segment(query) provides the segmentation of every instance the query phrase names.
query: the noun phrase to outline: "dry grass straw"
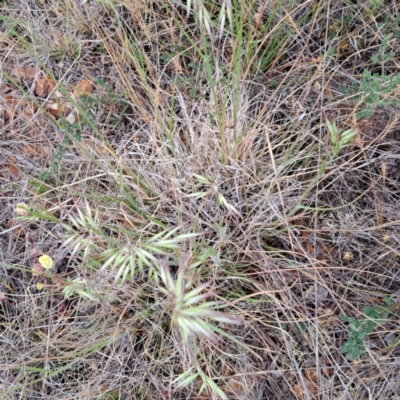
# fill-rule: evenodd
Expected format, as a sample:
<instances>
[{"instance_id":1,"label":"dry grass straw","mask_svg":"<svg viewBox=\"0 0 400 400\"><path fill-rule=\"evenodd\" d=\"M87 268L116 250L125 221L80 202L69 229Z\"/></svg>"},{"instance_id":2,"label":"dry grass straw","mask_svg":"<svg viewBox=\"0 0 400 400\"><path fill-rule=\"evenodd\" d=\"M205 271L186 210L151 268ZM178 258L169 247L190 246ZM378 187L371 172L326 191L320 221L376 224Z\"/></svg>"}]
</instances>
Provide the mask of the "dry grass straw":
<instances>
[{"instance_id":1,"label":"dry grass straw","mask_svg":"<svg viewBox=\"0 0 400 400\"><path fill-rule=\"evenodd\" d=\"M199 399L218 398L241 399L387 399L398 394L398 316L395 304L387 321L366 338L367 350L357 362L347 360L340 350L350 334L340 315L360 318L364 306L384 306L384 296L396 304L399 298L399 114L396 107L377 108L369 121L356 117L361 104L342 94L340 86L359 81L382 37L393 30L400 10L394 1L381 6L319 3L199 2L188 3L124 1L36 1L21 3L1 2L0 38L1 78L1 208L0 309L1 351L0 397L10 399ZM360 133L334 157L325 120L335 121L342 131L352 128ZM56 266L46 275L32 277L33 249L39 249L54 258ZM397 56L383 67L392 75L398 67L399 44L393 39L390 46ZM31 214L26 218L15 215L15 204L27 202ZM83 97L73 93L82 81L94 84ZM48 104L71 104L57 116L49 112ZM38 81L49 78L49 92L37 94ZM65 122L74 111L79 118L76 126Z\"/></svg>"}]
</instances>

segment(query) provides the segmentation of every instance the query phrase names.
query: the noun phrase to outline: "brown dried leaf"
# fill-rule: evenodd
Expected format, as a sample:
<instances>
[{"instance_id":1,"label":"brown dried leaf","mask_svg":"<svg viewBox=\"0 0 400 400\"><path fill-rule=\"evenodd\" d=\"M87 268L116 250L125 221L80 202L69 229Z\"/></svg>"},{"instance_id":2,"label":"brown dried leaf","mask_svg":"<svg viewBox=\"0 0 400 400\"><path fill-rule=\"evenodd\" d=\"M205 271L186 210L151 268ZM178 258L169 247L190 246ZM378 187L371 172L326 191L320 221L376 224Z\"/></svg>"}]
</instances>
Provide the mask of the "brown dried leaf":
<instances>
[{"instance_id":1,"label":"brown dried leaf","mask_svg":"<svg viewBox=\"0 0 400 400\"><path fill-rule=\"evenodd\" d=\"M10 105L15 106L17 106L20 101L20 96L14 91L4 96L4 100Z\"/></svg>"},{"instance_id":2,"label":"brown dried leaf","mask_svg":"<svg viewBox=\"0 0 400 400\"><path fill-rule=\"evenodd\" d=\"M82 95L82 96L87 97L88 94L92 91L93 87L93 82L90 80L82 79L77 85L74 90L73 94L76 98Z\"/></svg>"},{"instance_id":3,"label":"brown dried leaf","mask_svg":"<svg viewBox=\"0 0 400 400\"><path fill-rule=\"evenodd\" d=\"M20 78L28 78L32 79L35 78L38 72L39 71L37 67L27 66L29 67L18 67L13 70L15 71L12 71L12 75L17 77Z\"/></svg>"},{"instance_id":4,"label":"brown dried leaf","mask_svg":"<svg viewBox=\"0 0 400 400\"><path fill-rule=\"evenodd\" d=\"M41 264L39 263L34 263L32 267L32 272L33 276L37 276L44 272L45 270Z\"/></svg>"},{"instance_id":5,"label":"brown dried leaf","mask_svg":"<svg viewBox=\"0 0 400 400\"><path fill-rule=\"evenodd\" d=\"M313 382L312 381L308 381L307 383L306 381L306 390L314 399L318 397L319 391L318 386ZM305 391L303 385L298 385L294 386L293 391L294 393L297 398L304 398L307 396L304 396L306 392Z\"/></svg>"},{"instance_id":6,"label":"brown dried leaf","mask_svg":"<svg viewBox=\"0 0 400 400\"><path fill-rule=\"evenodd\" d=\"M315 369L307 369L306 371L305 369L304 375L310 382L317 383L318 378L317 373Z\"/></svg>"},{"instance_id":7,"label":"brown dried leaf","mask_svg":"<svg viewBox=\"0 0 400 400\"><path fill-rule=\"evenodd\" d=\"M184 74L184 71L180 63L179 56L177 56L172 59L174 66L175 69L178 74Z\"/></svg>"},{"instance_id":8,"label":"brown dried leaf","mask_svg":"<svg viewBox=\"0 0 400 400\"><path fill-rule=\"evenodd\" d=\"M24 111L26 115L31 116L36 113L38 108L35 104L31 103L28 103L25 108Z\"/></svg>"},{"instance_id":9,"label":"brown dried leaf","mask_svg":"<svg viewBox=\"0 0 400 400\"><path fill-rule=\"evenodd\" d=\"M23 226L19 226L12 230L12 237L17 236L17 237L26 235L25 234L25 232L22 227ZM7 222L7 226L9 229L13 228L15 224L14 225L14 220L13 218L9 218ZM17 223L18 225L18 220Z\"/></svg>"},{"instance_id":10,"label":"brown dried leaf","mask_svg":"<svg viewBox=\"0 0 400 400\"><path fill-rule=\"evenodd\" d=\"M70 109L69 104L71 103L60 101L57 103L58 102L54 102L48 105L47 108L47 109L51 114L59 117L66 114L69 110Z\"/></svg>"},{"instance_id":11,"label":"brown dried leaf","mask_svg":"<svg viewBox=\"0 0 400 400\"><path fill-rule=\"evenodd\" d=\"M261 23L262 17L263 15L260 13L256 13L253 15L253 19L256 25L259 25Z\"/></svg>"},{"instance_id":12,"label":"brown dried leaf","mask_svg":"<svg viewBox=\"0 0 400 400\"><path fill-rule=\"evenodd\" d=\"M335 247L331 247L324 244L322 244L322 249L327 253L330 255L334 255L337 250Z\"/></svg>"},{"instance_id":13,"label":"brown dried leaf","mask_svg":"<svg viewBox=\"0 0 400 400\"><path fill-rule=\"evenodd\" d=\"M66 118L66 121L70 123L71 124L73 124L77 122L78 121L78 117L76 116L75 112L71 112Z\"/></svg>"},{"instance_id":14,"label":"brown dried leaf","mask_svg":"<svg viewBox=\"0 0 400 400\"><path fill-rule=\"evenodd\" d=\"M317 385L313 383L310 383L308 389L311 394L313 398L313 399L317 399L319 394L319 389Z\"/></svg>"},{"instance_id":15,"label":"brown dried leaf","mask_svg":"<svg viewBox=\"0 0 400 400\"><path fill-rule=\"evenodd\" d=\"M328 86L324 86L324 93L330 98L328 99L332 99L333 101L334 97L333 94L329 87Z\"/></svg>"},{"instance_id":16,"label":"brown dried leaf","mask_svg":"<svg viewBox=\"0 0 400 400\"><path fill-rule=\"evenodd\" d=\"M21 115L24 117L26 115L33 115L37 110L37 106L30 102L26 97L22 97L17 93L12 92L8 94L3 97L7 105L5 109L6 115L9 119L13 119L16 115L18 113L22 110L25 112Z\"/></svg>"},{"instance_id":17,"label":"brown dried leaf","mask_svg":"<svg viewBox=\"0 0 400 400\"><path fill-rule=\"evenodd\" d=\"M86 139L82 141L81 140L81 144L90 151L94 151L97 155L105 154L107 151L105 146L100 142L96 140L90 139Z\"/></svg>"},{"instance_id":18,"label":"brown dried leaf","mask_svg":"<svg viewBox=\"0 0 400 400\"><path fill-rule=\"evenodd\" d=\"M326 377L330 377L332 374L332 368L326 367L325 366L322 370L322 371Z\"/></svg>"},{"instance_id":19,"label":"brown dried leaf","mask_svg":"<svg viewBox=\"0 0 400 400\"><path fill-rule=\"evenodd\" d=\"M23 107L25 107L29 104L29 100L25 97L22 97L20 100L19 105Z\"/></svg>"},{"instance_id":20,"label":"brown dried leaf","mask_svg":"<svg viewBox=\"0 0 400 400\"><path fill-rule=\"evenodd\" d=\"M37 96L46 97L54 90L55 86L54 82L48 77L44 77L46 78L41 78L36 82L35 93Z\"/></svg>"},{"instance_id":21,"label":"brown dried leaf","mask_svg":"<svg viewBox=\"0 0 400 400\"><path fill-rule=\"evenodd\" d=\"M34 248L30 250L29 255L30 258L35 258L41 256L43 253L41 249Z\"/></svg>"},{"instance_id":22,"label":"brown dried leaf","mask_svg":"<svg viewBox=\"0 0 400 400\"><path fill-rule=\"evenodd\" d=\"M229 392L234 393L242 392L244 389L243 385L239 380L231 378L226 384L222 386L222 390L227 393Z\"/></svg>"},{"instance_id":23,"label":"brown dried leaf","mask_svg":"<svg viewBox=\"0 0 400 400\"><path fill-rule=\"evenodd\" d=\"M7 118L11 120L14 119L16 112L16 110L14 106L8 105L5 110L5 111Z\"/></svg>"},{"instance_id":24,"label":"brown dried leaf","mask_svg":"<svg viewBox=\"0 0 400 400\"><path fill-rule=\"evenodd\" d=\"M3 84L1 85L0 86L0 91L3 97L8 94L13 90L13 87L11 85L7 84Z\"/></svg>"},{"instance_id":25,"label":"brown dried leaf","mask_svg":"<svg viewBox=\"0 0 400 400\"><path fill-rule=\"evenodd\" d=\"M22 149L22 154L30 158L31 158L43 155L42 154L42 149L37 146L32 146L34 145L26 144Z\"/></svg>"},{"instance_id":26,"label":"brown dried leaf","mask_svg":"<svg viewBox=\"0 0 400 400\"><path fill-rule=\"evenodd\" d=\"M303 393L303 390L301 386L300 385L296 385L293 389L293 391L294 393L297 398L301 398Z\"/></svg>"},{"instance_id":27,"label":"brown dried leaf","mask_svg":"<svg viewBox=\"0 0 400 400\"><path fill-rule=\"evenodd\" d=\"M307 243L306 245L306 249L309 254L312 255L314 254L314 245L311 243Z\"/></svg>"},{"instance_id":28,"label":"brown dried leaf","mask_svg":"<svg viewBox=\"0 0 400 400\"><path fill-rule=\"evenodd\" d=\"M11 156L8 157L8 161L10 164L9 171L11 176L16 180L18 180L20 179L21 171L17 163L17 161L15 157Z\"/></svg>"}]
</instances>

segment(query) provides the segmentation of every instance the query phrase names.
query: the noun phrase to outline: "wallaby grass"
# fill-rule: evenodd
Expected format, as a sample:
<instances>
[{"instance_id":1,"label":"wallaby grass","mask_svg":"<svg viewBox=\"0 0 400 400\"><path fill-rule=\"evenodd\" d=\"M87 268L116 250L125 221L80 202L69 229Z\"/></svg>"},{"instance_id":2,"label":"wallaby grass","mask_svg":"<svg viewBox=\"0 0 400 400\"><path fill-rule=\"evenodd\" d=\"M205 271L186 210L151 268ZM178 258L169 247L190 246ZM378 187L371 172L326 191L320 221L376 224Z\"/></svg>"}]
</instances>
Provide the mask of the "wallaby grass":
<instances>
[{"instance_id":1,"label":"wallaby grass","mask_svg":"<svg viewBox=\"0 0 400 400\"><path fill-rule=\"evenodd\" d=\"M398 86L389 79L399 74L399 6L394 2L253 2L193 0L190 5L167 1L38 1L0 2L1 15L1 218L1 356L0 393L2 398L47 399L299 399L395 399L399 391L398 336L400 188ZM347 359L341 351L353 328L338 317L362 318L364 307L389 307L389 317L379 320L372 333L360 339L365 345L358 360ZM326 120L336 123L340 132L355 128L359 134L335 156ZM34 277L32 273L37 248L55 259L55 268ZM374 74L375 90L361 93L364 69ZM18 217L14 209L21 201L29 205L29 215ZM48 104L69 104L54 116ZM80 82L92 82L82 93L75 91Z\"/></svg>"}]
</instances>

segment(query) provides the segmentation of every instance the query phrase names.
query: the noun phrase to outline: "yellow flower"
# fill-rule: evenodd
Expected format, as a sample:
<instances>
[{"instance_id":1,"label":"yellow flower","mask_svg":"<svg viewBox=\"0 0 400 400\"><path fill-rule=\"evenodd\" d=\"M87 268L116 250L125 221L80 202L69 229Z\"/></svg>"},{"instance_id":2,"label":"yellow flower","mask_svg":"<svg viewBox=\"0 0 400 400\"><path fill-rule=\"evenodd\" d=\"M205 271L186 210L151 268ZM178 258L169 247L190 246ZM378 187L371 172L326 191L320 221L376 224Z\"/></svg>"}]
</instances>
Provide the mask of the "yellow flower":
<instances>
[{"instance_id":1,"label":"yellow flower","mask_svg":"<svg viewBox=\"0 0 400 400\"><path fill-rule=\"evenodd\" d=\"M51 269L54 265L54 263L53 259L49 256L45 254L38 258L39 262L43 268L47 269Z\"/></svg>"},{"instance_id":2,"label":"yellow flower","mask_svg":"<svg viewBox=\"0 0 400 400\"><path fill-rule=\"evenodd\" d=\"M42 284L44 283L39 282L36 286L38 290L42 290L44 285Z\"/></svg>"}]
</instances>

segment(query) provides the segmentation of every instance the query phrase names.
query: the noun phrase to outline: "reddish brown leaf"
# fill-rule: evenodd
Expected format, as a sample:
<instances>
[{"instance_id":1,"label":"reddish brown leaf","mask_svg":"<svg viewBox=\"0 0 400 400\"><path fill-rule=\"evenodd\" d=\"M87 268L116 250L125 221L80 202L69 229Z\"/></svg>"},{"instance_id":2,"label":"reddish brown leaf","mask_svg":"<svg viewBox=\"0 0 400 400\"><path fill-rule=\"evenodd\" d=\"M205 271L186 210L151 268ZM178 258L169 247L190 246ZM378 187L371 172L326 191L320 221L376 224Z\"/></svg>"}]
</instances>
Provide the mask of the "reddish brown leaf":
<instances>
[{"instance_id":1,"label":"reddish brown leaf","mask_svg":"<svg viewBox=\"0 0 400 400\"><path fill-rule=\"evenodd\" d=\"M255 13L253 17L253 19L256 25L259 25L261 22L262 18L262 14L260 13Z\"/></svg>"},{"instance_id":2,"label":"reddish brown leaf","mask_svg":"<svg viewBox=\"0 0 400 400\"><path fill-rule=\"evenodd\" d=\"M29 116L31 116L36 113L38 108L37 107L36 105L30 102L28 103L27 103L24 109L25 114Z\"/></svg>"},{"instance_id":3,"label":"reddish brown leaf","mask_svg":"<svg viewBox=\"0 0 400 400\"><path fill-rule=\"evenodd\" d=\"M293 389L293 391L294 393L297 398L301 398L303 393L303 390L301 386L300 385L296 385Z\"/></svg>"},{"instance_id":4,"label":"reddish brown leaf","mask_svg":"<svg viewBox=\"0 0 400 400\"><path fill-rule=\"evenodd\" d=\"M332 247L328 246L324 244L321 245L321 246L324 251L330 255L333 255L335 253L336 249Z\"/></svg>"},{"instance_id":5,"label":"reddish brown leaf","mask_svg":"<svg viewBox=\"0 0 400 400\"><path fill-rule=\"evenodd\" d=\"M58 116L65 115L70 108L69 105L69 103L61 101L57 102L54 102L47 106L48 111L53 115Z\"/></svg>"},{"instance_id":6,"label":"reddish brown leaf","mask_svg":"<svg viewBox=\"0 0 400 400\"><path fill-rule=\"evenodd\" d=\"M5 110L6 115L10 120L14 119L15 113L16 115L16 110L14 106L8 105Z\"/></svg>"},{"instance_id":7,"label":"reddish brown leaf","mask_svg":"<svg viewBox=\"0 0 400 400\"><path fill-rule=\"evenodd\" d=\"M21 172L19 166L18 166L16 158L12 156L10 156L8 157L8 161L10 164L9 171L11 176L16 180L19 180L20 178Z\"/></svg>"},{"instance_id":8,"label":"reddish brown leaf","mask_svg":"<svg viewBox=\"0 0 400 400\"><path fill-rule=\"evenodd\" d=\"M28 78L32 79L35 78L38 72L38 68L36 67L29 66L27 67L18 67L13 70L12 75L17 77L20 78Z\"/></svg>"},{"instance_id":9,"label":"reddish brown leaf","mask_svg":"<svg viewBox=\"0 0 400 400\"><path fill-rule=\"evenodd\" d=\"M46 78L41 78L37 81L35 89L35 93L37 96L46 97L53 91L55 87L54 82L48 77L44 77Z\"/></svg>"},{"instance_id":10,"label":"reddish brown leaf","mask_svg":"<svg viewBox=\"0 0 400 400\"><path fill-rule=\"evenodd\" d=\"M87 97L88 94L92 91L93 87L93 82L89 80L83 79L77 84L77 85L75 88L74 93L73 93L75 97L78 97L82 95L82 96Z\"/></svg>"},{"instance_id":11,"label":"reddish brown leaf","mask_svg":"<svg viewBox=\"0 0 400 400\"><path fill-rule=\"evenodd\" d=\"M42 255L43 254L42 250L36 248L32 248L34 249L31 249L29 253L29 257L34 258L36 258Z\"/></svg>"},{"instance_id":12,"label":"reddish brown leaf","mask_svg":"<svg viewBox=\"0 0 400 400\"><path fill-rule=\"evenodd\" d=\"M28 144L24 146L22 150L22 154L30 158L31 158L43 155L42 154L42 149L37 146L35 146Z\"/></svg>"},{"instance_id":13,"label":"reddish brown leaf","mask_svg":"<svg viewBox=\"0 0 400 400\"><path fill-rule=\"evenodd\" d=\"M16 227L12 231L12 236L14 239L14 236L24 236L25 233L22 227L20 226ZM17 223L14 223L14 220L13 218L9 218L7 222L7 227L10 229L14 227L14 226L18 224L18 221L15 221Z\"/></svg>"},{"instance_id":14,"label":"reddish brown leaf","mask_svg":"<svg viewBox=\"0 0 400 400\"><path fill-rule=\"evenodd\" d=\"M173 58L172 61L174 65L174 68L178 74L184 74L184 71L181 65L180 61L179 56L177 56Z\"/></svg>"},{"instance_id":15,"label":"reddish brown leaf","mask_svg":"<svg viewBox=\"0 0 400 400\"><path fill-rule=\"evenodd\" d=\"M33 276L37 276L44 272L45 270L40 263L34 263L32 267L32 272Z\"/></svg>"},{"instance_id":16,"label":"reddish brown leaf","mask_svg":"<svg viewBox=\"0 0 400 400\"><path fill-rule=\"evenodd\" d=\"M66 118L66 122L67 121L71 124L73 124L77 122L78 121L78 117L76 116L75 112L71 112Z\"/></svg>"},{"instance_id":17,"label":"reddish brown leaf","mask_svg":"<svg viewBox=\"0 0 400 400\"><path fill-rule=\"evenodd\" d=\"M1 85L0 86L0 91L3 96L4 96L9 93L13 90L12 86L7 84L3 84Z\"/></svg>"},{"instance_id":18,"label":"reddish brown leaf","mask_svg":"<svg viewBox=\"0 0 400 400\"><path fill-rule=\"evenodd\" d=\"M308 394L311 394L314 399L316 399L318 395L319 391L318 386L313 382L310 381L306 383L306 390ZM293 390L294 393L297 398L305 398L305 391L303 386L299 384L294 387Z\"/></svg>"},{"instance_id":19,"label":"reddish brown leaf","mask_svg":"<svg viewBox=\"0 0 400 400\"><path fill-rule=\"evenodd\" d=\"M98 155L105 154L107 151L105 146L99 141L92 139L84 139L86 140L82 140L81 143L87 150L95 152Z\"/></svg>"},{"instance_id":20,"label":"reddish brown leaf","mask_svg":"<svg viewBox=\"0 0 400 400\"><path fill-rule=\"evenodd\" d=\"M322 371L326 377L330 377L332 374L332 368L324 367L322 370Z\"/></svg>"},{"instance_id":21,"label":"reddish brown leaf","mask_svg":"<svg viewBox=\"0 0 400 400\"><path fill-rule=\"evenodd\" d=\"M317 373L315 369L307 369L306 371L305 369L304 375L310 382L317 383L318 377L317 378Z\"/></svg>"},{"instance_id":22,"label":"reddish brown leaf","mask_svg":"<svg viewBox=\"0 0 400 400\"><path fill-rule=\"evenodd\" d=\"M17 97L18 97L18 94L12 92L4 96L4 100L9 104L13 105L17 105L19 100Z\"/></svg>"},{"instance_id":23,"label":"reddish brown leaf","mask_svg":"<svg viewBox=\"0 0 400 400\"><path fill-rule=\"evenodd\" d=\"M314 247L312 243L307 243L306 245L306 249L307 251L310 255L314 254Z\"/></svg>"}]
</instances>

